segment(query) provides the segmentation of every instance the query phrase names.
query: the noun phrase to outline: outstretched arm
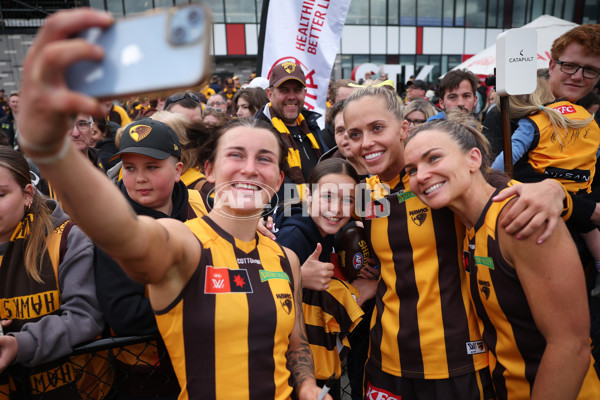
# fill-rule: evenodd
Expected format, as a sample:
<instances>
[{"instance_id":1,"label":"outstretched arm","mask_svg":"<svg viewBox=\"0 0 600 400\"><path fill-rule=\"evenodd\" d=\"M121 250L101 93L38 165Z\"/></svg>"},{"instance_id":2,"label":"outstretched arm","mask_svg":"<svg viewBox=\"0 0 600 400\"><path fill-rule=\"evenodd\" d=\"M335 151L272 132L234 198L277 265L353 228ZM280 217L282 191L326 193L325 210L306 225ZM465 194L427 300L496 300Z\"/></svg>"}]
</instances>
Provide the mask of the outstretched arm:
<instances>
[{"instance_id":1,"label":"outstretched arm","mask_svg":"<svg viewBox=\"0 0 600 400\"><path fill-rule=\"evenodd\" d=\"M69 65L82 60L100 60L103 56L102 49L81 39L71 37L78 32L89 27L105 28L114 22L108 13L83 8L56 12L48 18L38 34L26 57L24 65L19 118L20 148L39 165L42 173L50 182L73 219L92 240L118 261L131 276L138 281L146 283L161 282L172 265L180 265L186 261L186 248L191 245L195 250L192 232L174 224L137 216L115 186L80 153L72 146L67 131L70 115L81 113L100 114L100 103L95 99L68 89L65 82L65 73Z\"/></svg>"},{"instance_id":2,"label":"outstretched arm","mask_svg":"<svg viewBox=\"0 0 600 400\"><path fill-rule=\"evenodd\" d=\"M534 237L545 229L540 227L531 238L519 240L500 230L500 242L503 254L516 270L537 327L546 340L546 347L540 363L532 393L531 399L566 398L576 398L591 362L591 351L589 341L590 324L584 275L577 251L564 222L558 221L556 229L543 244L536 244Z\"/></svg>"}]
</instances>

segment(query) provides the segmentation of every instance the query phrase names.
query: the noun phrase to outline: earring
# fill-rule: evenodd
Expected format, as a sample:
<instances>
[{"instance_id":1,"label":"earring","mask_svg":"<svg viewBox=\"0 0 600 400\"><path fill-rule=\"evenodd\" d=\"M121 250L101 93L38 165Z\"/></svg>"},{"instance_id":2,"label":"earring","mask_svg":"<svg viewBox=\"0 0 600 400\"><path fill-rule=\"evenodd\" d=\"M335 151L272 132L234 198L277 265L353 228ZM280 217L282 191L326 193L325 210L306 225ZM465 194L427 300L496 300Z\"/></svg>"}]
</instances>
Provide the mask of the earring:
<instances>
[{"instance_id":1,"label":"earring","mask_svg":"<svg viewBox=\"0 0 600 400\"><path fill-rule=\"evenodd\" d=\"M32 203L27 203L29 204L26 204L24 208L25 208L25 214L28 214Z\"/></svg>"}]
</instances>

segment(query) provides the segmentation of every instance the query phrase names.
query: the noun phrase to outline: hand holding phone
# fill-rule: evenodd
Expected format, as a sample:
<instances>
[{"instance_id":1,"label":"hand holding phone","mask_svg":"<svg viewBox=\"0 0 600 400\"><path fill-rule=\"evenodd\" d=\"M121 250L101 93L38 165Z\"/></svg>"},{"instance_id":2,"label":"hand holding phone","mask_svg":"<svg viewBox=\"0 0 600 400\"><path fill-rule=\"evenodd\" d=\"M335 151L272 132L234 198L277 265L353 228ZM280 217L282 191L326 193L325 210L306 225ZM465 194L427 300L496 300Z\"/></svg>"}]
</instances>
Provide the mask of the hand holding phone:
<instances>
[{"instance_id":1,"label":"hand holding phone","mask_svg":"<svg viewBox=\"0 0 600 400\"><path fill-rule=\"evenodd\" d=\"M210 60L209 52L211 19L208 7L202 3L195 3L167 9L161 9L148 13L117 21L107 29L91 28L82 32L77 36L104 49L104 58L100 61L85 60L75 63L68 68L66 74L67 86L71 89L101 99L108 99L144 93L163 93L170 90L196 86L206 78L209 72Z\"/></svg>"}]
</instances>

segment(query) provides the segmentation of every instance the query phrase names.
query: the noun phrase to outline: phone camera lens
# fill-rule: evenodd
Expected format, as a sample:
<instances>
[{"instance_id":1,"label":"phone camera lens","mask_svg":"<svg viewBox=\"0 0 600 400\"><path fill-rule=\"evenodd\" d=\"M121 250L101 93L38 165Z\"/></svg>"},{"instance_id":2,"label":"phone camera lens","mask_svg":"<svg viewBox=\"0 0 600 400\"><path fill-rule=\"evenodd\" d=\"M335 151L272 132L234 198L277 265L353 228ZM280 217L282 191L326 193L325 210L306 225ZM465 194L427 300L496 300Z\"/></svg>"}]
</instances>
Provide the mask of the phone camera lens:
<instances>
[{"instance_id":1,"label":"phone camera lens","mask_svg":"<svg viewBox=\"0 0 600 400\"><path fill-rule=\"evenodd\" d=\"M185 33L185 28L181 27L182 26L178 26L173 29L173 35L175 39L181 39L184 37Z\"/></svg>"},{"instance_id":2,"label":"phone camera lens","mask_svg":"<svg viewBox=\"0 0 600 400\"><path fill-rule=\"evenodd\" d=\"M199 21L200 17L200 15L198 11L196 10L191 10L188 15L188 19L190 23L195 23Z\"/></svg>"}]
</instances>

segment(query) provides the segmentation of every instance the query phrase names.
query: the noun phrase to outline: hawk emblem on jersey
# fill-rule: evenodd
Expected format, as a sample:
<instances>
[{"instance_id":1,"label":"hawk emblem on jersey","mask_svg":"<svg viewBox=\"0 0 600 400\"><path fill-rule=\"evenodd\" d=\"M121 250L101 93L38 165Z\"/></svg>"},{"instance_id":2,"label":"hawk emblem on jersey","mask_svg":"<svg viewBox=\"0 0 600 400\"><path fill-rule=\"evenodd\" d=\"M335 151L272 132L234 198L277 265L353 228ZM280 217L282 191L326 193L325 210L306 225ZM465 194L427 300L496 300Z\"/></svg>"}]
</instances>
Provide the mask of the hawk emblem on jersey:
<instances>
[{"instance_id":1,"label":"hawk emblem on jersey","mask_svg":"<svg viewBox=\"0 0 600 400\"><path fill-rule=\"evenodd\" d=\"M129 134L131 138L137 142L138 142L148 136L152 129L150 126L144 125L136 125L129 130Z\"/></svg>"},{"instance_id":2,"label":"hawk emblem on jersey","mask_svg":"<svg viewBox=\"0 0 600 400\"><path fill-rule=\"evenodd\" d=\"M429 209L426 207L419 209L415 210L411 210L409 213L411 219L417 226L421 226L425 223Z\"/></svg>"},{"instance_id":3,"label":"hawk emblem on jersey","mask_svg":"<svg viewBox=\"0 0 600 400\"><path fill-rule=\"evenodd\" d=\"M292 74L294 72L296 68L296 64L292 62L286 62L281 65L288 74Z\"/></svg>"},{"instance_id":4,"label":"hawk emblem on jersey","mask_svg":"<svg viewBox=\"0 0 600 400\"><path fill-rule=\"evenodd\" d=\"M486 281L478 280L478 284L480 285L480 290L481 292L484 296L486 300L488 300L491 292L490 285L491 287L490 282Z\"/></svg>"},{"instance_id":5,"label":"hawk emblem on jersey","mask_svg":"<svg viewBox=\"0 0 600 400\"><path fill-rule=\"evenodd\" d=\"M293 308L293 306L292 295L288 293L278 293L280 294L276 294L276 296L280 303L284 311L288 314L290 314Z\"/></svg>"}]
</instances>

